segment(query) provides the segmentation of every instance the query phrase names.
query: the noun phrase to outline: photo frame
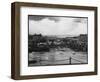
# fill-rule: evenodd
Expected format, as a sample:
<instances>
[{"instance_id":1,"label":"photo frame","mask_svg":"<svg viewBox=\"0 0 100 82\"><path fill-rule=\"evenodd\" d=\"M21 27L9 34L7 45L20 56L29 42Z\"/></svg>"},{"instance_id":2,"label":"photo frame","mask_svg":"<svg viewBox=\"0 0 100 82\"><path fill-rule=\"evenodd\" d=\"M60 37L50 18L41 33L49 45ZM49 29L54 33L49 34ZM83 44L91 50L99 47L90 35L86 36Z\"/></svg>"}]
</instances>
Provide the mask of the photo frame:
<instances>
[{"instance_id":1,"label":"photo frame","mask_svg":"<svg viewBox=\"0 0 100 82\"><path fill-rule=\"evenodd\" d=\"M47 78L62 77L76 76L93 75L97 75L97 7L87 6L66 5L57 4L53 4L33 3L19 2L15 2L11 4L11 78L16 80L29 79Z\"/></svg>"}]
</instances>

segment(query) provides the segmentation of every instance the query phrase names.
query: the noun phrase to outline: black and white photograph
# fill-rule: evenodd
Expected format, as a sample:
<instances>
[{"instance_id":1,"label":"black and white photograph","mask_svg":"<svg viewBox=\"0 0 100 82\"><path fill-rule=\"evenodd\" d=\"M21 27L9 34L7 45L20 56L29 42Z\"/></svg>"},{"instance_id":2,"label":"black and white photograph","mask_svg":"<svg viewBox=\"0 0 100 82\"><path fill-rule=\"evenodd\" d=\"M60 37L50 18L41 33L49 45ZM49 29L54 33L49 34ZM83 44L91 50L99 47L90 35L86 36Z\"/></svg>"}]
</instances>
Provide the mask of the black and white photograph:
<instances>
[{"instance_id":1,"label":"black and white photograph","mask_svg":"<svg viewBox=\"0 0 100 82\"><path fill-rule=\"evenodd\" d=\"M72 65L77 64L75 65L82 64L88 64L88 31L88 18L86 17L80 17L62 16L55 16L37 15L28 15L28 66L41 66L64 65Z\"/></svg>"}]
</instances>

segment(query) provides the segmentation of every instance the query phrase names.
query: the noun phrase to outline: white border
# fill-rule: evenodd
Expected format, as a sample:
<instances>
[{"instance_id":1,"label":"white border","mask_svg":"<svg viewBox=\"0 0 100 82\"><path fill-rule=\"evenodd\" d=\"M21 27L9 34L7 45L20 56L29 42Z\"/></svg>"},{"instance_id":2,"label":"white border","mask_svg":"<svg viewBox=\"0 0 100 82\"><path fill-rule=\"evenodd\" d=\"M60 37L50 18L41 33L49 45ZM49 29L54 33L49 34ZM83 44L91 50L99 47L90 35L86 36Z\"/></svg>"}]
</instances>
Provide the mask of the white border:
<instances>
[{"instance_id":1,"label":"white border","mask_svg":"<svg viewBox=\"0 0 100 82\"><path fill-rule=\"evenodd\" d=\"M85 72L94 71L94 11L90 10L92 11L84 10L77 10L65 9L61 9L39 8L33 7L35 8L31 7L21 7L20 10L20 35L21 33L20 42L20 75L34 75L47 74L62 73L68 73L81 72ZM84 17L88 17L88 64L76 65L69 65L53 66L46 66L32 67L28 67L28 17L29 13L31 15L48 15L63 16L69 16Z\"/></svg>"}]
</instances>

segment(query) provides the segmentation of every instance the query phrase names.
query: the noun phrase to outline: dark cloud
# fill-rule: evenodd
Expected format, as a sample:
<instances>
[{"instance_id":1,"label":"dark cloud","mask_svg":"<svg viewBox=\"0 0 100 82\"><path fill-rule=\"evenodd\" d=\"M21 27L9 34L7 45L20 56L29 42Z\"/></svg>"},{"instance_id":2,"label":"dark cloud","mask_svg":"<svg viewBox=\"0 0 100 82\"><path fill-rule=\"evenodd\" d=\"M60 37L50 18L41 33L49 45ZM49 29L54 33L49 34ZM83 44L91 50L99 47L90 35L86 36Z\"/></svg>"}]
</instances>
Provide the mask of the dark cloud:
<instances>
[{"instance_id":1,"label":"dark cloud","mask_svg":"<svg viewBox=\"0 0 100 82\"><path fill-rule=\"evenodd\" d=\"M48 19L56 22L60 21L60 17L48 17Z\"/></svg>"},{"instance_id":2,"label":"dark cloud","mask_svg":"<svg viewBox=\"0 0 100 82\"><path fill-rule=\"evenodd\" d=\"M40 21L46 18L47 18L52 21L57 22L60 20L60 17L55 17L45 16L41 16L35 15L37 16L32 15L34 16L29 16L29 20Z\"/></svg>"},{"instance_id":3,"label":"dark cloud","mask_svg":"<svg viewBox=\"0 0 100 82\"><path fill-rule=\"evenodd\" d=\"M75 17L74 22L79 23L87 23L88 19L89 18L76 18Z\"/></svg>"},{"instance_id":4,"label":"dark cloud","mask_svg":"<svg viewBox=\"0 0 100 82\"><path fill-rule=\"evenodd\" d=\"M39 21L47 17L43 16L29 16L29 20Z\"/></svg>"}]
</instances>

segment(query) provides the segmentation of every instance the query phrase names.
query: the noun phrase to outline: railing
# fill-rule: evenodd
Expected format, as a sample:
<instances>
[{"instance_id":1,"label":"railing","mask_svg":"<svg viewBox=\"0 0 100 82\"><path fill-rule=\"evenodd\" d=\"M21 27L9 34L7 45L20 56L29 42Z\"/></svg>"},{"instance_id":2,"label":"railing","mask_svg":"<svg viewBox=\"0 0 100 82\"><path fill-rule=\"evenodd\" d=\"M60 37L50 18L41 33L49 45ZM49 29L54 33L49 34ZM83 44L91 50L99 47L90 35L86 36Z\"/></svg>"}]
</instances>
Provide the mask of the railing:
<instances>
[{"instance_id":1,"label":"railing","mask_svg":"<svg viewBox=\"0 0 100 82\"><path fill-rule=\"evenodd\" d=\"M38 62L40 66L41 65L44 63L40 63L44 61L51 62L50 66L51 64L52 66L53 61L54 62L67 61L69 61L65 63L69 65L74 64L82 64L86 62L82 61L81 61L77 59L70 57L68 59L58 60L53 59L49 60L41 60L41 58L39 57L37 58L32 59L37 61L37 64ZM74 61L79 62L77 63L73 62L75 63L71 62Z\"/></svg>"},{"instance_id":2,"label":"railing","mask_svg":"<svg viewBox=\"0 0 100 82\"><path fill-rule=\"evenodd\" d=\"M74 58L70 57L69 60L69 64L73 64L72 61L73 60L79 62L80 64L84 63L84 62Z\"/></svg>"}]
</instances>

